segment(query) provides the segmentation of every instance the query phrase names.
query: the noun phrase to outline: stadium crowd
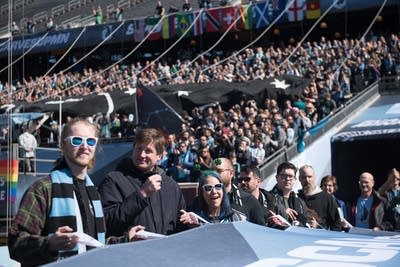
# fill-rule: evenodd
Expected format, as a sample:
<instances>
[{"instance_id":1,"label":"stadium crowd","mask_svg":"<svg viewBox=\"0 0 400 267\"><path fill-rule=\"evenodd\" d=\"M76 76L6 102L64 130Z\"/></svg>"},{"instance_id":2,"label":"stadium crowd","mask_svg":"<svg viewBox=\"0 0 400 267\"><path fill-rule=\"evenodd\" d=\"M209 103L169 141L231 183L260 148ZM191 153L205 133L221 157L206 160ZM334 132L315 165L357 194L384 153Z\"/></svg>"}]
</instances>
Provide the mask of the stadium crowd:
<instances>
[{"instance_id":1,"label":"stadium crowd","mask_svg":"<svg viewBox=\"0 0 400 267\"><path fill-rule=\"evenodd\" d=\"M272 46L249 48L241 52L234 51L228 52L223 56L216 55L202 56L191 65L190 61L198 55L191 50L185 50L178 53L179 57L175 62L133 62L129 65L115 65L107 70L87 68L82 73L74 72L62 72L52 75L37 77L18 82L11 87L13 101L30 102L62 97L78 96L134 88L138 81L148 87L165 84L204 83L223 80L239 83L250 80L261 80L286 74L308 78L312 81L303 90L301 94L288 99L283 103L279 103L274 99L266 99L260 104L253 100L244 100L224 111L218 103L195 108L190 112L185 112L181 135L174 137L177 144L186 143L196 159L202 136L206 137L208 147L214 158L224 156L237 156L239 164L259 162L286 145L291 145L295 140L303 138L308 129L346 103L355 93L383 76L400 75L400 35L393 34L386 38L382 36L363 41L354 39L328 40L323 37L318 41L303 43L285 63L285 59L294 51L295 46L277 47ZM104 138L116 137L121 138L132 136L134 132L133 118L127 114L94 114L92 120L98 123ZM7 104L10 87L8 83L0 83L1 103ZM52 131L58 131L56 127L51 127Z\"/></svg>"},{"instance_id":2,"label":"stadium crowd","mask_svg":"<svg viewBox=\"0 0 400 267\"><path fill-rule=\"evenodd\" d=\"M400 35L393 34L387 40L383 37L363 42L351 39L329 41L322 37L318 42L305 42L288 62L277 68L295 48L256 47L242 52L232 52L232 56L223 64L212 64L222 60L217 56L208 58L203 57L192 66L188 64L193 56L180 59L173 63L141 64L137 62L125 67L115 66L106 71L88 69L81 73L68 73L32 79L17 84L13 89L8 84L2 87L4 102L7 91L11 89L18 100L30 102L60 96L64 97L131 88L139 81L148 86L165 84L203 83L221 80L236 82L273 77L285 74L309 78L312 82L303 89L302 94L287 99L281 105L274 99L266 98L261 105L253 99L243 99L226 111L217 103L195 108L184 115L185 122L179 135L169 134L165 143L163 134L155 129L142 129L136 133L136 140L131 158L121 161L115 171L107 174L95 195L97 201L100 195L104 213L95 214L100 222L105 222L108 236L122 236L136 227L132 235L136 235L136 230L145 228L152 232L168 235L207 223L220 223L244 220L274 228L285 229L291 225L339 231L350 231L354 227L395 231L400 231L400 186L399 170L391 169L385 184L378 190L374 189L375 181L372 173L362 172L358 180L360 193L343 205L334 195L338 186L334 177L325 177L319 186L312 166L305 165L298 168L290 162L281 163L276 170L276 185L270 192L260 188L262 178L257 167L267 157L284 146L303 138L307 131L321 119L333 113L357 92L352 89L360 78L362 89L385 75L400 75ZM47 179L47 187L59 180L67 181L69 193L77 180L65 168L79 167L83 175L94 157L98 137L111 137L124 138L135 134L132 115L113 113L108 117L103 114L96 114L89 118L99 127L81 132L85 127L74 127L74 119L67 123L70 133L60 140L65 153L61 171ZM35 194L26 194L26 208L22 206L10 232L9 247L13 258L23 262L31 259L24 252L29 251L28 243L22 242L29 234L46 243L46 236L29 233L23 222L29 221L28 203L33 203L28 197ZM72 229L56 228L48 230L63 241L56 249L46 245L45 258L36 253L34 257L44 263L59 259L58 250L71 250L75 253L81 253L76 247L77 240L71 239ZM186 203L181 191L171 178L178 182L199 181L199 195L190 203ZM86 211L91 207L84 202L86 232L98 239L99 233L94 232L94 215ZM86 152L87 165L76 164L70 154L82 149ZM298 192L292 191L298 178L303 188ZM50 220L58 220L64 224L67 218L52 216ZM30 190L36 194L34 185Z\"/></svg>"}]
</instances>

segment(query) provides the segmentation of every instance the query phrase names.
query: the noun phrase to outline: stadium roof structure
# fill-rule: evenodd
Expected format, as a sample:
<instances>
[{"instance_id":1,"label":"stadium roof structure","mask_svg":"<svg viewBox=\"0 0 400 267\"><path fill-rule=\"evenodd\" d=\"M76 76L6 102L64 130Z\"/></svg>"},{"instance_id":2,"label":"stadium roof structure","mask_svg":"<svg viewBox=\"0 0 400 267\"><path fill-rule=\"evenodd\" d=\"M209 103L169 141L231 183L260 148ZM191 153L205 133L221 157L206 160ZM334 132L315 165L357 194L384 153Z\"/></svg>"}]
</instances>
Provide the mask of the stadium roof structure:
<instances>
[{"instance_id":1,"label":"stadium roof structure","mask_svg":"<svg viewBox=\"0 0 400 267\"><path fill-rule=\"evenodd\" d=\"M400 136L400 94L398 95L388 95L382 96L371 106L350 122L338 133L332 137L332 142L349 142L361 140L372 139L399 138Z\"/></svg>"}]
</instances>

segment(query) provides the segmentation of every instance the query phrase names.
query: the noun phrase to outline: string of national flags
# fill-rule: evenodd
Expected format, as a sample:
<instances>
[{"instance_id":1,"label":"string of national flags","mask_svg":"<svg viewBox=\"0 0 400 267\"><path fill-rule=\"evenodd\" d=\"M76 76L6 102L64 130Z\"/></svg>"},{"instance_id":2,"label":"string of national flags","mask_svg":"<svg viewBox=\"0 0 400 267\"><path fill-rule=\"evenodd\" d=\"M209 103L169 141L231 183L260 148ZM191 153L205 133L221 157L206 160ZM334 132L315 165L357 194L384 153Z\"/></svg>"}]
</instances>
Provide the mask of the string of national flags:
<instances>
[{"instance_id":1,"label":"string of national flags","mask_svg":"<svg viewBox=\"0 0 400 267\"><path fill-rule=\"evenodd\" d=\"M135 20L134 24L135 32L135 41L139 41L154 28L154 31L149 35L149 40L168 39L183 36L188 37L201 35L205 33L220 32L224 32L234 23L233 27L230 28L230 31L248 30L265 28L284 11L287 5L291 5L287 10L285 16L281 17L278 23L297 21L301 21L305 19L316 19L321 16L320 0L269 0L265 1L257 2L247 4L213 8L209 9L204 9L192 12L184 12L171 14L163 17L147 17ZM193 24L193 27L185 34L186 30ZM200 19L194 20L200 14Z\"/></svg>"}]
</instances>

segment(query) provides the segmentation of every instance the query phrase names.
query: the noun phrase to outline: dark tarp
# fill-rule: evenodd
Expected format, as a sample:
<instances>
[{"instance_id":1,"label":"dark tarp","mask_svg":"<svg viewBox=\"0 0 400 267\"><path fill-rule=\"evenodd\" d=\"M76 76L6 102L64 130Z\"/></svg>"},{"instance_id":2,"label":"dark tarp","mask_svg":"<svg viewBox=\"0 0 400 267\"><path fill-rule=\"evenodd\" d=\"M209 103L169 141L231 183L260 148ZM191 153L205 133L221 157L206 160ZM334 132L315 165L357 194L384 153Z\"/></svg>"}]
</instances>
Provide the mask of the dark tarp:
<instances>
[{"instance_id":1,"label":"dark tarp","mask_svg":"<svg viewBox=\"0 0 400 267\"><path fill-rule=\"evenodd\" d=\"M242 83L230 82L225 81L199 84L171 85L167 85L151 87L152 90L160 97L175 111L180 115L185 110L190 112L194 107L208 104L214 102L219 102L225 109L237 103L244 98L255 98L260 106L266 97L276 99L281 103L286 98L296 95L301 94L302 90L309 84L309 80L299 77L286 75L266 80L259 80ZM115 91L103 94L95 94L87 96L66 98L62 100L62 110L63 114L78 115L92 115L98 112L105 113L117 112L126 114L135 113L134 90L126 91ZM17 103L16 106L22 112L48 112L46 111L58 112L60 107L58 99L51 101L41 101L37 103ZM278 88L282 86L287 89Z\"/></svg>"},{"instance_id":2,"label":"dark tarp","mask_svg":"<svg viewBox=\"0 0 400 267\"><path fill-rule=\"evenodd\" d=\"M120 90L117 90L109 93L91 94L93 95L84 96L70 97L62 100L61 103L62 113L66 115L81 116L90 116L96 113L100 112L104 114L115 112L122 112L126 114L134 113L135 109L134 102L134 94L133 90L124 91ZM53 100L45 100L34 103L16 103L17 108L22 112L53 112L58 113L60 108L60 102L57 98Z\"/></svg>"}]
</instances>

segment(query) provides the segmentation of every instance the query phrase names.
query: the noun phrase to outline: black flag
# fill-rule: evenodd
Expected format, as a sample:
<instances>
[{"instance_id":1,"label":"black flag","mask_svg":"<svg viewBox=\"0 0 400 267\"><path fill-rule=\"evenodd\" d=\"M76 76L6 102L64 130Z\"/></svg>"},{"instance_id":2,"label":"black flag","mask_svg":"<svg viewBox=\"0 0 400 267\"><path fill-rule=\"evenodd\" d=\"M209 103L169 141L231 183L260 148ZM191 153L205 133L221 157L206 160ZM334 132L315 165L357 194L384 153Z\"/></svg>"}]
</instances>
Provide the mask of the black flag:
<instances>
[{"instance_id":1,"label":"black flag","mask_svg":"<svg viewBox=\"0 0 400 267\"><path fill-rule=\"evenodd\" d=\"M139 126L142 128L155 128L160 130L165 133L170 134L174 133L177 134L181 131L181 126L183 121L179 114L172 109L169 105L152 90L138 83L136 93L137 109L137 113L139 121Z\"/></svg>"}]
</instances>

